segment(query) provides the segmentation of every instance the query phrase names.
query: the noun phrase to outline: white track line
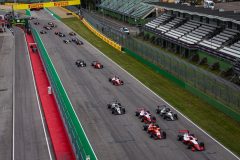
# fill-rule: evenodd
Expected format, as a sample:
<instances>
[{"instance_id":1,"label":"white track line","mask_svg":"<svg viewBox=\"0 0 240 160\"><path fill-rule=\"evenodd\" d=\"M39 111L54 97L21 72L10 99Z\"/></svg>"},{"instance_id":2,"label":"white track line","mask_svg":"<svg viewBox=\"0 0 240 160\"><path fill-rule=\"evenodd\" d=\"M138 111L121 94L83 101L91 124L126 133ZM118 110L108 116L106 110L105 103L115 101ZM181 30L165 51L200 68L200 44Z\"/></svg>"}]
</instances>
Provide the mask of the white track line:
<instances>
[{"instance_id":1,"label":"white track line","mask_svg":"<svg viewBox=\"0 0 240 160\"><path fill-rule=\"evenodd\" d=\"M83 39L97 51L109 60L116 65L125 72L138 82L143 86L146 88L152 93L160 99L165 103L171 107L175 110L182 116L186 119L196 127L208 136L222 147L230 153L236 158L239 160L240 160L240 157L239 157L236 155L222 144L215 139L205 131L196 124L189 119L189 118L184 115L174 107L161 97L158 95L153 91L149 88L136 78L128 72L114 61L104 54L98 49L96 48L90 43L79 35L79 37L81 37ZM124 54L123 52L122 54Z\"/></svg>"},{"instance_id":2,"label":"white track line","mask_svg":"<svg viewBox=\"0 0 240 160\"><path fill-rule=\"evenodd\" d=\"M15 152L14 154L15 150L15 57L16 53L15 53L16 51L14 46L13 62L13 92L12 90L13 94L13 110L12 115L13 113L12 117L13 116L12 120L13 118L12 126L13 124L12 138L13 136L12 143L12 160L16 159L15 158ZM15 42L15 36L13 36L14 38L14 44Z\"/></svg>"},{"instance_id":3,"label":"white track line","mask_svg":"<svg viewBox=\"0 0 240 160\"><path fill-rule=\"evenodd\" d=\"M43 120L43 116L40 106L39 98L36 86L36 84L33 71L32 64L30 59L30 55L27 44L25 35L24 35L26 44L25 46L27 50L28 54L29 65L30 65L32 77L34 85L35 92L38 105L38 107L40 115L43 128L46 142L47 144L48 151L50 160L52 160L53 159L51 153L49 144L46 131L46 127Z\"/></svg>"}]
</instances>

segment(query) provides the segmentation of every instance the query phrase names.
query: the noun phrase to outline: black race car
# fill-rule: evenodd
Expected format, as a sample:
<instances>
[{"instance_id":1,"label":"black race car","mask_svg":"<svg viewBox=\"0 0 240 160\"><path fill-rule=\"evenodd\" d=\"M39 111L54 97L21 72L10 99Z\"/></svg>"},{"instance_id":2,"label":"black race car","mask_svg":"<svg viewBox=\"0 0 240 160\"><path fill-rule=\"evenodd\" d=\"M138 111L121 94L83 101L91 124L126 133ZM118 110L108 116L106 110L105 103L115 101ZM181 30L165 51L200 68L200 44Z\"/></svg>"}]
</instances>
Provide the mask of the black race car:
<instances>
[{"instance_id":1,"label":"black race car","mask_svg":"<svg viewBox=\"0 0 240 160\"><path fill-rule=\"evenodd\" d=\"M78 45L83 45L83 42L79 40L74 42Z\"/></svg>"},{"instance_id":2,"label":"black race car","mask_svg":"<svg viewBox=\"0 0 240 160\"><path fill-rule=\"evenodd\" d=\"M51 24L53 25L49 25L50 27L55 28L58 26L55 24Z\"/></svg>"},{"instance_id":3,"label":"black race car","mask_svg":"<svg viewBox=\"0 0 240 160\"><path fill-rule=\"evenodd\" d=\"M67 44L71 42L71 40L67 39L63 40L63 42Z\"/></svg>"},{"instance_id":4,"label":"black race car","mask_svg":"<svg viewBox=\"0 0 240 160\"><path fill-rule=\"evenodd\" d=\"M47 30L52 30L52 28L48 26L44 25L43 28L45 28Z\"/></svg>"},{"instance_id":5,"label":"black race car","mask_svg":"<svg viewBox=\"0 0 240 160\"><path fill-rule=\"evenodd\" d=\"M75 63L77 66L78 67L86 67L86 63L82 60L80 59L75 62Z\"/></svg>"},{"instance_id":6,"label":"black race car","mask_svg":"<svg viewBox=\"0 0 240 160\"><path fill-rule=\"evenodd\" d=\"M76 43L78 45L83 45L83 42L77 38L72 38L72 41Z\"/></svg>"},{"instance_id":7,"label":"black race car","mask_svg":"<svg viewBox=\"0 0 240 160\"><path fill-rule=\"evenodd\" d=\"M117 115L121 115L126 113L125 107L122 106L121 103L120 103L116 101L112 102L111 103L107 105L108 109L110 109L112 113L113 114Z\"/></svg>"},{"instance_id":8,"label":"black race car","mask_svg":"<svg viewBox=\"0 0 240 160\"><path fill-rule=\"evenodd\" d=\"M41 30L40 32L41 34L45 34L48 33L44 30Z\"/></svg>"},{"instance_id":9,"label":"black race car","mask_svg":"<svg viewBox=\"0 0 240 160\"><path fill-rule=\"evenodd\" d=\"M156 113L163 117L163 119L165 119L171 121L177 120L178 118L177 114L171 113L173 112L169 109L171 108L169 108L164 105L160 106L157 106Z\"/></svg>"},{"instance_id":10,"label":"black race car","mask_svg":"<svg viewBox=\"0 0 240 160\"><path fill-rule=\"evenodd\" d=\"M57 35L60 37L65 37L65 34L60 32L59 31Z\"/></svg>"},{"instance_id":11,"label":"black race car","mask_svg":"<svg viewBox=\"0 0 240 160\"><path fill-rule=\"evenodd\" d=\"M77 34L73 32L70 32L69 35L71 36L75 36Z\"/></svg>"}]
</instances>

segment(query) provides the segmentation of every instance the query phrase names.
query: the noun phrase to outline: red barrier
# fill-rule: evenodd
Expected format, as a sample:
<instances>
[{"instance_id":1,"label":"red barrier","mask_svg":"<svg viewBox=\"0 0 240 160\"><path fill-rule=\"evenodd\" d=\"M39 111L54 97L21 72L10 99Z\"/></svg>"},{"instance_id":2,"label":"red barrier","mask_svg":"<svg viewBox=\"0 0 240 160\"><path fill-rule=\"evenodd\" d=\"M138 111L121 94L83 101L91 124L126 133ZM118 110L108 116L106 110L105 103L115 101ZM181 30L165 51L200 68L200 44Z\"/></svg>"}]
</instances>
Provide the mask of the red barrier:
<instances>
[{"instance_id":1,"label":"red barrier","mask_svg":"<svg viewBox=\"0 0 240 160\"><path fill-rule=\"evenodd\" d=\"M76 159L73 152L68 136L59 112L57 104L53 95L52 94L48 94L48 88L50 85L40 57L36 48L36 45L34 45L34 40L32 36L33 35L26 34L26 38L32 66L36 83L37 88L41 103L44 113L49 132L55 155L56 159L63 160L74 160Z\"/></svg>"}]
</instances>

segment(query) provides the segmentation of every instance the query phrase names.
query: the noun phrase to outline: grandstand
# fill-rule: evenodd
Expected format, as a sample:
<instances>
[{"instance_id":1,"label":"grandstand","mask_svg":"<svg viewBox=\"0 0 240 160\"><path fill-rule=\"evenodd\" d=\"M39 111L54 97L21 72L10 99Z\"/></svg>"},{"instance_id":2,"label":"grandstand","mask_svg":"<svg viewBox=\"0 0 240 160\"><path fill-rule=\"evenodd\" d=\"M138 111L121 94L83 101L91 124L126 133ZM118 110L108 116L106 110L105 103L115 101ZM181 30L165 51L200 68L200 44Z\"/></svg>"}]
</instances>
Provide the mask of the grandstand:
<instances>
[{"instance_id":1,"label":"grandstand","mask_svg":"<svg viewBox=\"0 0 240 160\"><path fill-rule=\"evenodd\" d=\"M183 5L169 4L159 2L157 3L150 3L152 4L161 11L160 16L150 21L144 25L145 32L149 32L153 34L165 45L166 49L169 45L172 48L176 49L176 52L182 52L188 54L204 53L225 61L231 64L235 72L240 76L240 14L232 12L221 12L213 10L198 7L188 6Z\"/></svg>"}]
</instances>

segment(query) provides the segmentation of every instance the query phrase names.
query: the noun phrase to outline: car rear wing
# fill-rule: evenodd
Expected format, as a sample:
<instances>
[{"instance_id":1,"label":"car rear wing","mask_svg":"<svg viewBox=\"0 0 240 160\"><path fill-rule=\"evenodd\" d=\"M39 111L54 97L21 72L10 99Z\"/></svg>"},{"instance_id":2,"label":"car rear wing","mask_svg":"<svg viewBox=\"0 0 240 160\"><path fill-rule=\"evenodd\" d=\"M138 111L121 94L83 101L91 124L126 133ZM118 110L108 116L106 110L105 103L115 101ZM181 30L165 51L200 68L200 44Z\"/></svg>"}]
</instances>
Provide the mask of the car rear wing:
<instances>
[{"instance_id":1,"label":"car rear wing","mask_svg":"<svg viewBox=\"0 0 240 160\"><path fill-rule=\"evenodd\" d=\"M189 130L179 130L179 133L189 133Z\"/></svg>"}]
</instances>

